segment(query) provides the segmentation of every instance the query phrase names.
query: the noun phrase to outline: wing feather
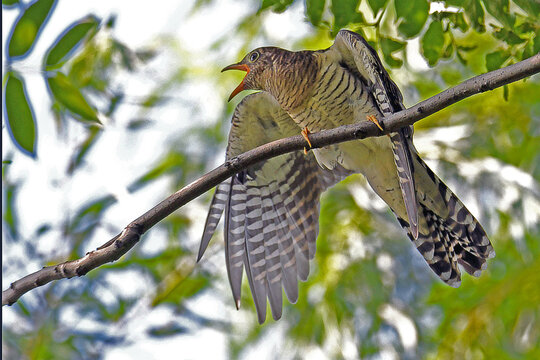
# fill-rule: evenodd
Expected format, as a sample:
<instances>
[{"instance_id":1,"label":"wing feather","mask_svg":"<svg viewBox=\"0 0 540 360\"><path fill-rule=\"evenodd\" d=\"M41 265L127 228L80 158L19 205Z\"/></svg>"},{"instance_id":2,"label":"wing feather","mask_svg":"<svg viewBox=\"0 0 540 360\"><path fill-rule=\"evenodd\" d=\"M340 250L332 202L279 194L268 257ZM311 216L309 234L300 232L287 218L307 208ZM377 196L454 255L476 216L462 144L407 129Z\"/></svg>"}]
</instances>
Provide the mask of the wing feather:
<instances>
[{"instance_id":1,"label":"wing feather","mask_svg":"<svg viewBox=\"0 0 540 360\"><path fill-rule=\"evenodd\" d=\"M225 208L225 223L224 234L225 244L226 264L230 285L237 308L239 308L241 296L241 286L245 255L245 231L246 218L245 213L247 196L245 187L239 180L236 174L232 179L227 204Z\"/></svg>"},{"instance_id":2,"label":"wing feather","mask_svg":"<svg viewBox=\"0 0 540 360\"><path fill-rule=\"evenodd\" d=\"M278 218L277 214L273 210L272 199L269 186L265 187L261 187L263 227L265 254L267 277L267 293L274 319L280 319L282 312L282 276L280 256L279 241L277 230L278 224L277 222Z\"/></svg>"},{"instance_id":3,"label":"wing feather","mask_svg":"<svg viewBox=\"0 0 540 360\"><path fill-rule=\"evenodd\" d=\"M231 181L230 179L218 185L214 194L206 220L203 234L198 253L197 262L201 259L213 235L229 199L229 194Z\"/></svg>"},{"instance_id":4,"label":"wing feather","mask_svg":"<svg viewBox=\"0 0 540 360\"><path fill-rule=\"evenodd\" d=\"M265 235L263 231L262 208L262 203L259 189L255 186L247 186L246 211L246 227L245 240L247 253L245 267L248 280L255 303L258 316L259 323L265 322L266 314L266 299L267 295L266 288L266 278Z\"/></svg>"},{"instance_id":5,"label":"wing feather","mask_svg":"<svg viewBox=\"0 0 540 360\"><path fill-rule=\"evenodd\" d=\"M300 151L282 155L257 164L234 176L230 181L219 185L212 201L199 252L200 258L217 226L221 213L225 210L225 226L226 262L234 300L239 307L241 292L242 273L244 268L252 294L260 323L265 322L267 298L274 320L282 316L282 287L290 303L298 300L298 280L305 281L309 274L309 261L315 256L316 242L318 231L319 199L322 192L350 174L340 166L331 171L320 167L312 153L305 154ZM258 93L245 97L234 112L226 158L231 158L251 149L277 139L299 134L301 129L279 106L272 96L266 93Z\"/></svg>"},{"instance_id":6,"label":"wing feather","mask_svg":"<svg viewBox=\"0 0 540 360\"><path fill-rule=\"evenodd\" d=\"M276 182L271 182L269 187L272 195L272 210L276 215L276 232L279 239L278 245L280 253L280 260L282 275L282 282L285 293L288 299L292 303L296 303L298 296L297 267L294 244L294 240L289 230L289 225L286 215L286 210L284 206L284 201L282 195Z\"/></svg>"}]
</instances>

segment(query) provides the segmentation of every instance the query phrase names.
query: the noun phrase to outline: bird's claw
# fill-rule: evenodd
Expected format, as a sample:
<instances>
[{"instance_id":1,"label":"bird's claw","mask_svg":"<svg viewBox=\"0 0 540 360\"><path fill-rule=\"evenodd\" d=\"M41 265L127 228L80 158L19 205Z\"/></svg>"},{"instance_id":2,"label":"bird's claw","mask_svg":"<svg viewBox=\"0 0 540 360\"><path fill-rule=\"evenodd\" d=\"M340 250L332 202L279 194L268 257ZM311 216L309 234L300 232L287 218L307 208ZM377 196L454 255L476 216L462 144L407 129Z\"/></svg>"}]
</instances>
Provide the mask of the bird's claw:
<instances>
[{"instance_id":1,"label":"bird's claw","mask_svg":"<svg viewBox=\"0 0 540 360\"><path fill-rule=\"evenodd\" d=\"M309 130L307 127L304 127L301 132L302 135L307 142L309 146L310 149L312 146L311 142L309 138L310 131ZM304 154L306 154L307 156L308 151L304 146Z\"/></svg>"},{"instance_id":2,"label":"bird's claw","mask_svg":"<svg viewBox=\"0 0 540 360\"><path fill-rule=\"evenodd\" d=\"M368 115L367 118L367 120L373 122L381 131L385 131L384 130L381 123L380 123L374 115Z\"/></svg>"}]
</instances>

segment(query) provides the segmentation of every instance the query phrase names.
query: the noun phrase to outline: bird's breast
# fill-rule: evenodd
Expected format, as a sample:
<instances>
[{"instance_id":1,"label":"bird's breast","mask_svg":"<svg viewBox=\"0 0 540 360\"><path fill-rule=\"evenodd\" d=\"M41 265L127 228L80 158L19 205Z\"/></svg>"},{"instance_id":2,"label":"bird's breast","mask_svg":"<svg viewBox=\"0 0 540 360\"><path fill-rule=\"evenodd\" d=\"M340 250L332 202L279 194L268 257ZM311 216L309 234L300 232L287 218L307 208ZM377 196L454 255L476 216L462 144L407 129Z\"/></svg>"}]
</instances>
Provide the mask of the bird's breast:
<instances>
[{"instance_id":1,"label":"bird's breast","mask_svg":"<svg viewBox=\"0 0 540 360\"><path fill-rule=\"evenodd\" d=\"M340 126L365 121L368 115L374 115L381 119L380 113L370 92L361 79L337 61L331 61L326 65L322 65L310 96L308 96L302 105L292 109L287 109L288 113L301 128L307 127L311 133ZM371 162L381 160L381 156L387 156L393 166L392 154L388 139L375 137L334 146L332 151L328 148L320 149L318 158L327 168L330 162L337 163L352 171L365 173L365 167L372 167Z\"/></svg>"},{"instance_id":2,"label":"bird's breast","mask_svg":"<svg viewBox=\"0 0 540 360\"><path fill-rule=\"evenodd\" d=\"M321 68L320 73L311 94L302 105L292 109L286 109L295 122L302 128L306 127L312 132L333 128L344 125L365 121L368 115L373 115L380 119L381 114L370 91L360 78L338 62L333 62ZM406 216L402 199L390 141L387 136L370 138L337 144L314 150L317 160L321 166L331 169L338 164L351 171L362 173L376 192L387 202L396 213Z\"/></svg>"}]
</instances>

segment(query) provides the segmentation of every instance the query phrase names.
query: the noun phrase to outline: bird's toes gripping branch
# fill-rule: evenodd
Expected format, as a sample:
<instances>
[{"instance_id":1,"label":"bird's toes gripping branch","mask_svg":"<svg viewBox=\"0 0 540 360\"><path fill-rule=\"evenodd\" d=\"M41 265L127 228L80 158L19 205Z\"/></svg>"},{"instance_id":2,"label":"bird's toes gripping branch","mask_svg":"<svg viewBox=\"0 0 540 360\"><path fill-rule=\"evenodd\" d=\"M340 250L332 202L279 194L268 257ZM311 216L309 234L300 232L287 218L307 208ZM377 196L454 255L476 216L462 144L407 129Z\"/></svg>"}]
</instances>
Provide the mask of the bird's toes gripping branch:
<instances>
[{"instance_id":1,"label":"bird's toes gripping branch","mask_svg":"<svg viewBox=\"0 0 540 360\"><path fill-rule=\"evenodd\" d=\"M369 115L365 118L367 118L367 120L372 122L382 131L384 131L382 124L380 123L374 115Z\"/></svg>"},{"instance_id":2,"label":"bird's toes gripping branch","mask_svg":"<svg viewBox=\"0 0 540 360\"><path fill-rule=\"evenodd\" d=\"M301 133L304 138L307 142L309 146L310 149L312 146L311 142L309 138L310 130L306 127L302 129ZM304 146L304 154L306 154L307 156L308 151Z\"/></svg>"}]
</instances>

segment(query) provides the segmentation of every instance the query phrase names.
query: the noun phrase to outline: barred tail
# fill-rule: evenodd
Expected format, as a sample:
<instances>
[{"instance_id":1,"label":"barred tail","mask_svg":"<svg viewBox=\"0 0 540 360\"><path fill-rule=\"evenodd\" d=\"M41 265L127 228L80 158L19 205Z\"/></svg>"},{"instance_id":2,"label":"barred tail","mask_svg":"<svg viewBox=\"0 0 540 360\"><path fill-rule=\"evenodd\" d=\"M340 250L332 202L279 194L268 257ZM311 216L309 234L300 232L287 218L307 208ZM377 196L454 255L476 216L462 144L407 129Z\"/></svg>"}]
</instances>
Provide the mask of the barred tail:
<instances>
[{"instance_id":1,"label":"barred tail","mask_svg":"<svg viewBox=\"0 0 540 360\"><path fill-rule=\"evenodd\" d=\"M493 248L484 230L481 225L457 197L433 172L416 153L415 155L415 171L421 174L416 177L417 190L419 195L419 235L416 240L411 234L408 222L403 219L398 218L401 225L408 233L410 238L433 271L447 284L454 287L459 287L461 283L461 277L458 265L459 263L467 273L476 277L480 276L482 271L487 267L486 260L495 256Z\"/></svg>"}]
</instances>

